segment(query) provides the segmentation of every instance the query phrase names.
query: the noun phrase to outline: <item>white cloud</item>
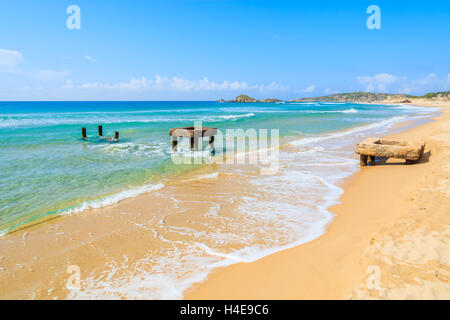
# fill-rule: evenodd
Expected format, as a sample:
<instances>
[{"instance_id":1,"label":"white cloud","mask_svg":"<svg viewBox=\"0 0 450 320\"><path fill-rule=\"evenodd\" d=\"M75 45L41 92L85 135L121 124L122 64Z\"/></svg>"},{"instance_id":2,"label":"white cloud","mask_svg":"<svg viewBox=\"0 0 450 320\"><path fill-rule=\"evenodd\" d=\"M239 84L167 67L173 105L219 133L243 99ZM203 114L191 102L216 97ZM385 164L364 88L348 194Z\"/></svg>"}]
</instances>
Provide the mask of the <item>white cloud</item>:
<instances>
[{"instance_id":1,"label":"white cloud","mask_svg":"<svg viewBox=\"0 0 450 320\"><path fill-rule=\"evenodd\" d=\"M62 87L60 88L67 89L73 88L73 81L71 80L66 80L64 85L60 86Z\"/></svg>"},{"instance_id":2,"label":"white cloud","mask_svg":"<svg viewBox=\"0 0 450 320\"><path fill-rule=\"evenodd\" d=\"M84 58L89 61L93 63L97 62L96 59L95 59L92 57L88 55L84 55Z\"/></svg>"},{"instance_id":3,"label":"white cloud","mask_svg":"<svg viewBox=\"0 0 450 320\"><path fill-rule=\"evenodd\" d=\"M22 62L23 62L23 57L21 52L13 50L0 49L0 66L13 67L14 67Z\"/></svg>"},{"instance_id":4,"label":"white cloud","mask_svg":"<svg viewBox=\"0 0 450 320\"><path fill-rule=\"evenodd\" d=\"M396 76L386 73L380 73L373 76L359 76L357 79L358 82L366 85L366 91L386 91L391 84L395 83L399 80Z\"/></svg>"},{"instance_id":5,"label":"white cloud","mask_svg":"<svg viewBox=\"0 0 450 320\"><path fill-rule=\"evenodd\" d=\"M422 78L414 79L410 79L406 77L393 75L386 73L381 73L373 76L361 76L357 77L357 82L365 86L364 90L369 91L381 92L400 93L423 94L427 92L449 90L450 80L450 75L444 76L444 77L431 73Z\"/></svg>"},{"instance_id":6,"label":"white cloud","mask_svg":"<svg viewBox=\"0 0 450 320\"><path fill-rule=\"evenodd\" d=\"M51 70L36 70L38 71L34 71L30 72L31 77L32 77L40 81L45 81L43 82L58 80L66 77L72 72L69 70L63 70L59 71Z\"/></svg>"},{"instance_id":7,"label":"white cloud","mask_svg":"<svg viewBox=\"0 0 450 320\"><path fill-rule=\"evenodd\" d=\"M338 91L334 89L326 88L325 87L324 92L325 94L329 95L338 93Z\"/></svg>"},{"instance_id":8,"label":"white cloud","mask_svg":"<svg viewBox=\"0 0 450 320\"><path fill-rule=\"evenodd\" d=\"M426 85L430 84L434 82L439 79L438 78L437 75L433 73L430 74L429 73L426 77L416 80L413 81L413 82L418 85Z\"/></svg>"},{"instance_id":9,"label":"white cloud","mask_svg":"<svg viewBox=\"0 0 450 320\"><path fill-rule=\"evenodd\" d=\"M236 81L232 82L228 81L218 82L211 81L206 77L199 80L191 80L180 77L174 77L170 78L166 76L162 76L156 75L152 80L145 77L137 78L132 78L129 82L112 83L92 82L88 82L80 85L79 88L86 89L116 89L128 91L150 90L155 91L177 91L184 92L223 91L233 91L254 90L263 92L272 91L284 91L288 89L274 82L268 85L260 84L251 85L246 82L242 82Z\"/></svg>"},{"instance_id":10,"label":"white cloud","mask_svg":"<svg viewBox=\"0 0 450 320\"><path fill-rule=\"evenodd\" d=\"M308 93L312 92L316 89L315 85L312 85L303 90L303 92Z\"/></svg>"}]
</instances>

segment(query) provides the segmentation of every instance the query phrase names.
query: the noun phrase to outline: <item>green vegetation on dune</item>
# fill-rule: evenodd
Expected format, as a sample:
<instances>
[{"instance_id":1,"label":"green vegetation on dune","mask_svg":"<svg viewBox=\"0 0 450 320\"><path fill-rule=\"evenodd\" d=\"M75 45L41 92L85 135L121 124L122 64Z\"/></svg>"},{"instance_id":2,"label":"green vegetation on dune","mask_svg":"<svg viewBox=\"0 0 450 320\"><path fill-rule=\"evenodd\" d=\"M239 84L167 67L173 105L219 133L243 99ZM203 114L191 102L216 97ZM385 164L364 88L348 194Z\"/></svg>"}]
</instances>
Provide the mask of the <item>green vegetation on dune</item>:
<instances>
[{"instance_id":1,"label":"green vegetation on dune","mask_svg":"<svg viewBox=\"0 0 450 320\"><path fill-rule=\"evenodd\" d=\"M409 95L399 94L376 93L362 92L355 92L351 93L344 93L336 94L325 96L309 98L303 98L291 100L294 102L317 101L340 102L373 102L380 101L388 99L395 99L402 100L406 99Z\"/></svg>"},{"instance_id":2,"label":"green vegetation on dune","mask_svg":"<svg viewBox=\"0 0 450 320\"><path fill-rule=\"evenodd\" d=\"M444 92L434 92L426 94L423 96L418 96L403 94L374 93L366 92L361 92L343 93L317 97L295 99L291 102L323 101L332 102L368 102L366 103L388 100L399 102L411 102L408 100L413 98L432 99L450 99L450 91L446 91Z\"/></svg>"},{"instance_id":3,"label":"green vegetation on dune","mask_svg":"<svg viewBox=\"0 0 450 320\"><path fill-rule=\"evenodd\" d=\"M446 99L450 98L450 91L444 91L442 92L432 92L427 94L422 97L424 98L448 98Z\"/></svg>"},{"instance_id":4,"label":"green vegetation on dune","mask_svg":"<svg viewBox=\"0 0 450 320\"><path fill-rule=\"evenodd\" d=\"M428 93L422 96L418 96L403 94L376 93L366 92L360 92L342 93L316 97L302 98L292 100L289 102L308 102L312 101L323 102L359 102L366 103L379 102L387 100L391 100L393 102L399 102L410 103L409 99L415 98L424 99L450 99L450 91L445 91L441 92L434 92ZM282 102L282 100L276 99L268 99L258 100L243 94L232 100L227 100L221 99L217 102L244 103L256 103L260 102L265 103L271 103Z\"/></svg>"}]
</instances>

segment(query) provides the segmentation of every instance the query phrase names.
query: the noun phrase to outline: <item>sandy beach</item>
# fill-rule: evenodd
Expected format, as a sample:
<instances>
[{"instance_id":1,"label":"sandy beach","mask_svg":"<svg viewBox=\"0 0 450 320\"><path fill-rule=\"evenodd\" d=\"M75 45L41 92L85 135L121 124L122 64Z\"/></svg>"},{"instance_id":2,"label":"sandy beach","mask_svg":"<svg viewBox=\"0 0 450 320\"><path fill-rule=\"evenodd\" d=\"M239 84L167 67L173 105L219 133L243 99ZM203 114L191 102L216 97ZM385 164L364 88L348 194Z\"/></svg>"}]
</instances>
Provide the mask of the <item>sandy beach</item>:
<instances>
[{"instance_id":1,"label":"sandy beach","mask_svg":"<svg viewBox=\"0 0 450 320\"><path fill-rule=\"evenodd\" d=\"M165 188L121 201L114 205L52 219L5 236L0 243L0 299L38 299L131 298L121 293L124 288L135 298L238 299L436 299L450 298L450 286L448 276L450 269L449 242L450 192L448 180L450 167L447 162L450 151L450 103L413 101L416 105L442 107L442 115L430 122L392 136L397 139L427 141L425 154L418 164L406 166L403 161L390 160L375 167L366 167L346 180L343 186L344 192L340 204L330 209L336 216L324 234L317 239L299 246L272 254L254 262L233 264L229 266L217 264L212 271L206 267L203 271L207 278L189 278L181 287L170 288L159 278L143 277L144 273L163 267L168 269L172 266L145 257L151 252L153 257L167 255L174 243L181 243L178 250L190 251L183 244L199 235L176 233L172 230L194 230L206 235L210 232L211 225L205 224L215 206L220 203L220 219L214 220L216 229L234 228L229 221L247 221L237 214L241 200L237 198L223 196L238 194L241 199L260 191L238 172L243 169L247 175L256 175L251 167L230 170L226 167L209 166L183 176L174 181L165 181ZM81 268L82 290L67 286L72 265ZM146 280L153 285L161 281L161 288L146 289ZM240 249L240 244L229 244L226 249ZM172 231L161 226L171 225ZM211 245L221 239L211 239ZM262 226L250 225L256 230ZM188 263L182 258L180 264ZM205 260L205 266L212 263Z\"/></svg>"},{"instance_id":2,"label":"sandy beach","mask_svg":"<svg viewBox=\"0 0 450 320\"><path fill-rule=\"evenodd\" d=\"M404 161L389 160L386 164L363 168L346 182L341 204L330 209L337 217L323 236L309 243L271 255L253 263L234 265L216 272L187 295L185 299L450 299L450 181L450 166L448 162L450 154L450 103L418 100L413 104L424 106L438 106L443 108L442 115L432 122L389 137L402 140L426 141L425 154L420 163L410 166L404 165Z\"/></svg>"}]
</instances>

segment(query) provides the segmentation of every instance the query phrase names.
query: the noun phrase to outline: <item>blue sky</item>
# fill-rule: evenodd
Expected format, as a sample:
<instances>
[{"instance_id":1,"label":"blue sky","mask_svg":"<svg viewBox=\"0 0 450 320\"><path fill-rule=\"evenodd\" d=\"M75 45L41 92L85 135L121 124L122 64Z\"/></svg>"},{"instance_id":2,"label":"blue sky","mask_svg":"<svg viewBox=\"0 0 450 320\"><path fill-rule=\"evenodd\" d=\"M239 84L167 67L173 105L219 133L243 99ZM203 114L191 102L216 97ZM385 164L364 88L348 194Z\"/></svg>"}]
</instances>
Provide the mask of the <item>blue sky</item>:
<instances>
[{"instance_id":1,"label":"blue sky","mask_svg":"<svg viewBox=\"0 0 450 320\"><path fill-rule=\"evenodd\" d=\"M258 98L275 97L286 99L349 91L398 92L417 94L440 90L450 90L450 1L409 1L403 0L371 1L342 1L188 0L181 1L163 0L156 1L146 0L57 0L5 0L0 3L0 100L214 100L220 98L231 98L243 92ZM381 10L381 30L369 30L365 22L370 15L365 11L369 5L378 5ZM81 10L81 30L68 30L66 8L76 4Z\"/></svg>"}]
</instances>

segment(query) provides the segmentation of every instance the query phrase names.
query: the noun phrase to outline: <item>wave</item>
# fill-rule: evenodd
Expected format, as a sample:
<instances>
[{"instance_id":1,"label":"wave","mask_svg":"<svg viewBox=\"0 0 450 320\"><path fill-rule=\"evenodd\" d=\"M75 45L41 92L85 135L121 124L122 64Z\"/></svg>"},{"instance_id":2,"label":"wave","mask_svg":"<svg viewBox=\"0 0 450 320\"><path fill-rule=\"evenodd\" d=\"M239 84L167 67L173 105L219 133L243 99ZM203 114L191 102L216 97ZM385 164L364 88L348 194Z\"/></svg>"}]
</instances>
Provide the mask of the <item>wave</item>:
<instances>
[{"instance_id":1,"label":"wave","mask_svg":"<svg viewBox=\"0 0 450 320\"><path fill-rule=\"evenodd\" d=\"M242 118L252 117L256 115L253 113L247 113L249 114L237 115L231 115L215 116L219 119L232 120Z\"/></svg>"},{"instance_id":2,"label":"wave","mask_svg":"<svg viewBox=\"0 0 450 320\"><path fill-rule=\"evenodd\" d=\"M335 132L329 134L312 137L303 138L299 140L292 141L291 144L297 146L306 145L324 140L331 139L344 136L362 132L373 129L382 127L386 127L386 129L390 127L396 123L401 122L409 117L403 116L397 116L388 119L361 126L356 127L348 130Z\"/></svg>"},{"instance_id":3,"label":"wave","mask_svg":"<svg viewBox=\"0 0 450 320\"><path fill-rule=\"evenodd\" d=\"M435 107L426 107L411 105L412 106L400 105L392 108L395 108L393 109L408 111L415 113L422 113L420 114L427 113L432 113L437 112L441 110L441 108Z\"/></svg>"},{"instance_id":4,"label":"wave","mask_svg":"<svg viewBox=\"0 0 450 320\"><path fill-rule=\"evenodd\" d=\"M346 114L353 113L358 113L359 111L353 108L345 110L301 110L295 111L293 112L300 113L318 113L316 114L325 113L342 113Z\"/></svg>"},{"instance_id":5,"label":"wave","mask_svg":"<svg viewBox=\"0 0 450 320\"><path fill-rule=\"evenodd\" d=\"M214 122L229 121L233 121L242 118L247 118L255 116L255 113L246 113L248 114L230 115L222 115L212 116L208 116L198 119L206 122Z\"/></svg>"},{"instance_id":6,"label":"wave","mask_svg":"<svg viewBox=\"0 0 450 320\"><path fill-rule=\"evenodd\" d=\"M350 109L342 111L342 113L355 113L360 112L358 110L351 108L353 109Z\"/></svg>"},{"instance_id":7,"label":"wave","mask_svg":"<svg viewBox=\"0 0 450 320\"><path fill-rule=\"evenodd\" d=\"M163 142L156 144L151 145L129 142L125 143L117 143L113 144L101 145L101 150L107 153L123 156L129 154L141 155L145 155L164 156L169 154L169 145Z\"/></svg>"},{"instance_id":8,"label":"wave","mask_svg":"<svg viewBox=\"0 0 450 320\"><path fill-rule=\"evenodd\" d=\"M118 203L124 200L129 198L133 198L143 194L160 190L164 187L164 184L160 183L158 184L150 184L122 191L102 198L88 201L82 203L71 207L62 209L52 212L48 212L41 215L43 217L50 215L59 215L63 216L81 212L92 209L97 209L113 205ZM27 224L26 220L25 222L20 223L3 230L0 230L0 237L7 235L11 231L23 225Z\"/></svg>"},{"instance_id":9,"label":"wave","mask_svg":"<svg viewBox=\"0 0 450 320\"><path fill-rule=\"evenodd\" d=\"M164 184L160 183L153 185L151 184L127 190L99 199L95 200L87 201L72 208L60 210L62 215L68 215L85 211L91 209L96 209L116 204L128 198L132 198L136 197L145 193L157 191L163 188Z\"/></svg>"},{"instance_id":10,"label":"wave","mask_svg":"<svg viewBox=\"0 0 450 320\"><path fill-rule=\"evenodd\" d=\"M96 118L91 117L87 118L74 119L66 118L58 119L52 118L32 119L34 118L16 119L8 118L0 120L0 128L7 128L30 127L45 127L63 125L79 125L100 124L98 123L105 124L135 123L171 122L182 121L191 121L181 118L164 118L142 119L136 119L130 118L126 119L110 118L100 117Z\"/></svg>"},{"instance_id":11,"label":"wave","mask_svg":"<svg viewBox=\"0 0 450 320\"><path fill-rule=\"evenodd\" d=\"M190 122L198 120L202 121L213 122L232 121L241 118L246 118L255 116L255 113L246 113L248 114L230 115L207 116L187 117L182 117L172 118L168 117L162 118L133 118L103 117L94 117L73 119L69 118L16 118L6 117L2 119L0 117L0 128L36 127L43 127L63 125L74 125L105 124L137 123L145 123L178 122Z\"/></svg>"}]
</instances>

